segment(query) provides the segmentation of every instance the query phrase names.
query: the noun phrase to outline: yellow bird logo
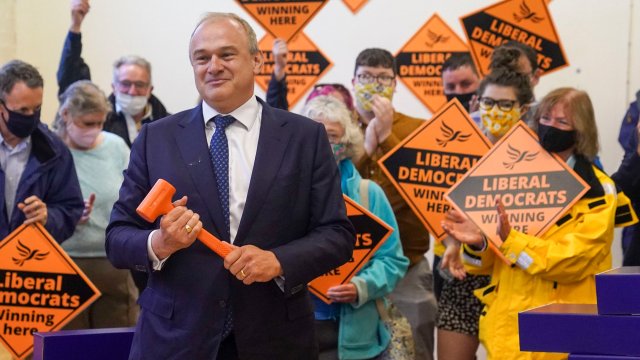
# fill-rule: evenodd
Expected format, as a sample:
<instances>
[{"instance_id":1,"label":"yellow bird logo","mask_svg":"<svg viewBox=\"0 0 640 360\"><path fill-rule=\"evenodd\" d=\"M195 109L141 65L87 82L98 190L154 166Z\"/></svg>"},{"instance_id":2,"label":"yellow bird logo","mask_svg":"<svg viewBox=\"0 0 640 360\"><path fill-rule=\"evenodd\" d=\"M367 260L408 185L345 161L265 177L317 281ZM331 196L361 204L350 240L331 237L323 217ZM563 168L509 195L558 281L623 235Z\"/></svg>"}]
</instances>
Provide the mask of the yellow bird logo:
<instances>
[{"instance_id":1,"label":"yellow bird logo","mask_svg":"<svg viewBox=\"0 0 640 360\"><path fill-rule=\"evenodd\" d=\"M11 257L14 263L19 266L23 266L24 263L30 260L35 260L39 261L45 259L50 252L42 252L37 249L31 249L19 240L16 248L21 257L19 258Z\"/></svg>"},{"instance_id":2,"label":"yellow bird logo","mask_svg":"<svg viewBox=\"0 0 640 360\"><path fill-rule=\"evenodd\" d=\"M445 138L444 140L436 138L436 143L444 148L445 148L448 143L455 141L464 142L468 140L471 134L464 134L459 130L455 130L455 131L444 122L443 122L440 128Z\"/></svg>"},{"instance_id":3,"label":"yellow bird logo","mask_svg":"<svg viewBox=\"0 0 640 360\"><path fill-rule=\"evenodd\" d=\"M510 145L508 145L507 153L512 161L510 162L502 162L506 169L512 170L517 163L525 161L531 161L535 159L539 152L531 153L527 150L521 151L515 148Z\"/></svg>"},{"instance_id":4,"label":"yellow bird logo","mask_svg":"<svg viewBox=\"0 0 640 360\"><path fill-rule=\"evenodd\" d=\"M534 23L537 23L545 19L542 17L538 16L536 12L532 12L524 0L523 1L520 5L520 15L513 13L513 16L517 23L526 20L530 20Z\"/></svg>"},{"instance_id":5,"label":"yellow bird logo","mask_svg":"<svg viewBox=\"0 0 640 360\"><path fill-rule=\"evenodd\" d=\"M430 30L427 30L427 36L431 41L431 43L427 42L424 43L430 48L432 48L435 44L440 43L445 43L449 40L450 36L445 36L442 34L438 34Z\"/></svg>"}]
</instances>

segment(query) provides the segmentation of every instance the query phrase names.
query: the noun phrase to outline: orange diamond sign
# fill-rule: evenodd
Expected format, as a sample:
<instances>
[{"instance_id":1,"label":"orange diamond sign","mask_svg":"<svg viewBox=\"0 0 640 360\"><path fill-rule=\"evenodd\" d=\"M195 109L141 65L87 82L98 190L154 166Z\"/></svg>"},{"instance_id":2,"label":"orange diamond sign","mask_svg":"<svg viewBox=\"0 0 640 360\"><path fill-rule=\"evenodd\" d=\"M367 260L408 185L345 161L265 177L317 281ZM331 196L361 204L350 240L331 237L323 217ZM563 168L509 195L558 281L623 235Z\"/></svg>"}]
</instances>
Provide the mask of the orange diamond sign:
<instances>
[{"instance_id":1,"label":"orange diamond sign","mask_svg":"<svg viewBox=\"0 0 640 360\"><path fill-rule=\"evenodd\" d=\"M461 18L462 25L470 45L472 56L479 70L483 75L487 75L492 52L494 48L511 40L526 44L536 51L538 67L546 74L564 67L569 66L545 0L507 0L485 8Z\"/></svg>"},{"instance_id":2,"label":"orange diamond sign","mask_svg":"<svg viewBox=\"0 0 640 360\"><path fill-rule=\"evenodd\" d=\"M512 229L534 236L541 235L551 226L577 201L588 191L589 187L562 159L545 151L539 144L537 137L523 122L519 122L466 174L464 178L449 190L447 197L456 208L468 216L498 248L503 243L496 233L497 223L496 198L500 198L505 207Z\"/></svg>"},{"instance_id":3,"label":"orange diamond sign","mask_svg":"<svg viewBox=\"0 0 640 360\"><path fill-rule=\"evenodd\" d=\"M451 206L445 198L445 192L459 180L490 149L491 144L481 132L457 99L453 99L443 107L433 118L422 125L379 160L379 165L417 216L433 236L438 240L442 240L446 235L440 223Z\"/></svg>"},{"instance_id":4,"label":"orange diamond sign","mask_svg":"<svg viewBox=\"0 0 640 360\"><path fill-rule=\"evenodd\" d=\"M304 1L278 0L237 0L238 3L259 23L271 34L275 37L284 39L287 42L307 24L329 0L308 0Z\"/></svg>"},{"instance_id":5,"label":"orange diamond sign","mask_svg":"<svg viewBox=\"0 0 640 360\"><path fill-rule=\"evenodd\" d=\"M286 72L287 76L287 100L291 109L303 96L317 81L322 76L332 67L332 63L302 31L297 35L287 44L288 48L288 60ZM261 89L266 91L273 72L274 62L272 51L272 46L275 39L270 35L265 35L260 41L258 45L264 56L264 65L260 73L256 77L256 81Z\"/></svg>"},{"instance_id":6,"label":"orange diamond sign","mask_svg":"<svg viewBox=\"0 0 640 360\"><path fill-rule=\"evenodd\" d=\"M326 303L332 303L327 294L328 289L334 286L348 283L353 276L363 267L375 252L387 239L393 231L391 227L360 205L348 197L343 195L345 202L348 218L352 223L356 231L356 240L352 257L348 262L315 279L309 283L309 288L311 292Z\"/></svg>"},{"instance_id":7,"label":"orange diamond sign","mask_svg":"<svg viewBox=\"0 0 640 360\"><path fill-rule=\"evenodd\" d=\"M356 13L369 1L367 0L343 0L344 4L350 9L352 13Z\"/></svg>"},{"instance_id":8,"label":"orange diamond sign","mask_svg":"<svg viewBox=\"0 0 640 360\"><path fill-rule=\"evenodd\" d=\"M442 65L453 53L469 53L468 48L464 41L435 13L422 27L403 47L396 56L398 67L398 75L401 80L428 109L434 113L447 102L444 94L441 77L442 73Z\"/></svg>"},{"instance_id":9,"label":"orange diamond sign","mask_svg":"<svg viewBox=\"0 0 640 360\"><path fill-rule=\"evenodd\" d=\"M31 353L33 348L33 333L59 330L100 296L100 292L40 224L25 226L21 226L0 242L0 339L7 349L18 359L23 359Z\"/></svg>"}]
</instances>

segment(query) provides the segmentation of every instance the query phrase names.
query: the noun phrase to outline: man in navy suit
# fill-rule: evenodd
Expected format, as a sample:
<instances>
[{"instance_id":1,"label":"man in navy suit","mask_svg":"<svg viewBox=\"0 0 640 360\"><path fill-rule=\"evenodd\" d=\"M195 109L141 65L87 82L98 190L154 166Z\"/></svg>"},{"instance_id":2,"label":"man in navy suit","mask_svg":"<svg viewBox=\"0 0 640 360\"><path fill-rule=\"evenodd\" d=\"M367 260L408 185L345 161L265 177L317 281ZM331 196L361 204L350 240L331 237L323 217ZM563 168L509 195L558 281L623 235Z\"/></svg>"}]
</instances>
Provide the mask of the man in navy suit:
<instances>
[{"instance_id":1,"label":"man in navy suit","mask_svg":"<svg viewBox=\"0 0 640 360\"><path fill-rule=\"evenodd\" d=\"M263 62L254 31L244 20L233 14L210 13L204 17L193 32L189 50L197 89L203 100L199 106L144 126L132 147L131 159L107 232L106 253L116 267L143 270L150 272L148 287L138 299L142 309L130 355L132 359L317 359L317 348L313 331L313 313L306 283L349 260L353 251L354 231L346 216L337 167L323 127L303 117L272 108L254 96L254 76L259 73ZM153 224L148 224L134 211L158 178L165 179L177 188L175 208ZM195 239L202 228L233 244L233 251L223 259ZM221 136L227 145L220 147ZM222 119L232 119L227 123L218 122ZM228 159L228 166L219 163Z\"/></svg>"}]
</instances>

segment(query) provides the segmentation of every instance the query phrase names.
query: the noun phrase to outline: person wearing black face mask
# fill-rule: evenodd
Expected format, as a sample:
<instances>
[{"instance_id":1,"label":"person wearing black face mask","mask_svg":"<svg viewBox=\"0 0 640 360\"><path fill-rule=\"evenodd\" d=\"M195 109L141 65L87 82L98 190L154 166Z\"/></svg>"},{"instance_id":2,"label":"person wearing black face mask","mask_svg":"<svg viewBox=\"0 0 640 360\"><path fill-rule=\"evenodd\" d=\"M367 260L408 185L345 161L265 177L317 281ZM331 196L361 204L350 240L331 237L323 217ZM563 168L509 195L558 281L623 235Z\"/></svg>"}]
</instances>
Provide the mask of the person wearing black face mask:
<instances>
[{"instance_id":1,"label":"person wearing black face mask","mask_svg":"<svg viewBox=\"0 0 640 360\"><path fill-rule=\"evenodd\" d=\"M480 84L480 78L472 59L468 53L454 53L442 64L442 74L443 90L447 101L457 98L469 113L477 110L477 102L475 98L475 94Z\"/></svg>"},{"instance_id":2,"label":"person wearing black face mask","mask_svg":"<svg viewBox=\"0 0 640 360\"><path fill-rule=\"evenodd\" d=\"M567 130L548 125L539 122L538 127L538 133L540 144L549 152L561 153L570 149L576 144L576 130ZM550 120L543 120L546 122L550 122Z\"/></svg>"},{"instance_id":3,"label":"person wearing black face mask","mask_svg":"<svg viewBox=\"0 0 640 360\"><path fill-rule=\"evenodd\" d=\"M612 264L611 246L614 236L614 227L630 225L638 220L629 206L629 200L624 193L618 192L612 180L592 163L598 151L598 136L593 107L587 93L571 88L561 88L552 91L540 101L534 116L543 147L554 152L568 164L589 186L589 190L564 214L560 220L543 233L536 235L527 234L510 225L510 216L499 199L495 203L498 222L496 231L503 242L499 249L509 262L500 261L492 250L487 250L487 241L480 232L466 232L464 236L459 236L465 229L462 213L451 214L442 224L445 231L465 244L463 260L466 272L491 275L491 284L475 293L485 305L479 321L479 336L486 350L488 358L531 359L554 359L567 355L533 353L520 351L517 320L518 312L553 302L595 304L595 274L610 269ZM499 335L494 329L502 329Z\"/></svg>"},{"instance_id":4,"label":"person wearing black face mask","mask_svg":"<svg viewBox=\"0 0 640 360\"><path fill-rule=\"evenodd\" d=\"M33 66L18 60L13 60L0 67L0 183L2 187L0 194L0 239L4 238L22 224L41 223L58 242L62 242L72 234L84 208L84 203L70 152L62 142L40 122L40 110L43 94L43 81L41 76Z\"/></svg>"},{"instance_id":5,"label":"person wearing black face mask","mask_svg":"<svg viewBox=\"0 0 640 360\"><path fill-rule=\"evenodd\" d=\"M583 160L591 163L596 158L599 147L597 137L597 129L595 123L592 106L590 100L585 92L570 88L559 88L549 93L539 104L534 117L540 144L546 150L557 154L571 165Z\"/></svg>"},{"instance_id":6,"label":"person wearing black face mask","mask_svg":"<svg viewBox=\"0 0 640 360\"><path fill-rule=\"evenodd\" d=\"M7 129L14 135L19 138L23 139L29 137L33 132L36 128L39 122L40 116L40 109L36 110L30 115L25 115L21 113L9 110L4 102L0 100L0 104L4 105L7 115L5 119L4 119Z\"/></svg>"}]
</instances>

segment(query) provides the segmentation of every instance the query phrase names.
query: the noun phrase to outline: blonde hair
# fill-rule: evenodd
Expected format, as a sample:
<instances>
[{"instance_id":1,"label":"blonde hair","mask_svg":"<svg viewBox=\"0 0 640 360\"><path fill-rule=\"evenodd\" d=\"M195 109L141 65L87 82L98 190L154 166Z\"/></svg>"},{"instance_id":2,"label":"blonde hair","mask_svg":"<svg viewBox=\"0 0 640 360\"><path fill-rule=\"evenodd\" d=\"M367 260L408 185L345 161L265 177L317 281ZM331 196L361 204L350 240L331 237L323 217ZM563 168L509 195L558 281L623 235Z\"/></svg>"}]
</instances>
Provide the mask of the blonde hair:
<instances>
[{"instance_id":1,"label":"blonde hair","mask_svg":"<svg viewBox=\"0 0 640 360\"><path fill-rule=\"evenodd\" d=\"M548 93L540 102L537 106L534 118L537 126L541 117L546 114L549 114L553 107L559 104L562 106L568 119L572 120L576 134L576 141L574 154L583 156L593 162L599 150L598 134L593 105L587 93L584 91L569 87L562 87L554 90Z\"/></svg>"},{"instance_id":2,"label":"blonde hair","mask_svg":"<svg viewBox=\"0 0 640 360\"><path fill-rule=\"evenodd\" d=\"M68 87L60 97L60 106L53 125L55 132L63 139L66 135L66 125L62 117L63 112L67 111L71 117L92 113L104 113L105 117L112 110L112 106L103 91L98 88L94 83L88 80L80 80Z\"/></svg>"},{"instance_id":3,"label":"blonde hair","mask_svg":"<svg viewBox=\"0 0 640 360\"><path fill-rule=\"evenodd\" d=\"M316 121L323 120L340 124L344 128L345 132L340 142L346 145L346 155L349 159L356 156L362 147L363 141L363 136L358 126L354 121L351 113L343 102L333 96L327 95L318 96L307 102L301 114Z\"/></svg>"}]
</instances>

